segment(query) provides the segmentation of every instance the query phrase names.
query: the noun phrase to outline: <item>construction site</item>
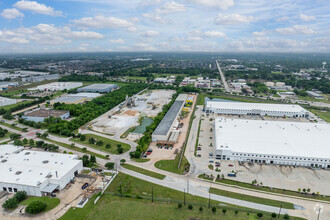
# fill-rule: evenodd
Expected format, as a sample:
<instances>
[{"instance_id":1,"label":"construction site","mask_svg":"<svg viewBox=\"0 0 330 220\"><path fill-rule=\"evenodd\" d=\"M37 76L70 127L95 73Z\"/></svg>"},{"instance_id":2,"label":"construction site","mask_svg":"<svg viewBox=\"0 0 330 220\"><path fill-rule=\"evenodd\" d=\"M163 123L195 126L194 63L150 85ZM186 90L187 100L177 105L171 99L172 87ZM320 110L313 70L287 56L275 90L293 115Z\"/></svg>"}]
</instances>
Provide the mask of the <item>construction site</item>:
<instances>
[{"instance_id":1,"label":"construction site","mask_svg":"<svg viewBox=\"0 0 330 220\"><path fill-rule=\"evenodd\" d=\"M93 121L89 128L98 132L105 133L111 135L120 135L124 133L129 129L132 131L136 130L140 133L136 133L130 134L128 138L132 140L140 138L140 135L142 135L144 129L134 129L140 126L145 127L144 123L148 123L152 122L151 118L156 117L158 113L162 111L162 107L170 102L173 95L176 92L172 90L153 90L149 91L147 90L131 97L127 97L125 101L111 110L105 114L99 117ZM148 119L150 120L143 120Z\"/></svg>"}]
</instances>

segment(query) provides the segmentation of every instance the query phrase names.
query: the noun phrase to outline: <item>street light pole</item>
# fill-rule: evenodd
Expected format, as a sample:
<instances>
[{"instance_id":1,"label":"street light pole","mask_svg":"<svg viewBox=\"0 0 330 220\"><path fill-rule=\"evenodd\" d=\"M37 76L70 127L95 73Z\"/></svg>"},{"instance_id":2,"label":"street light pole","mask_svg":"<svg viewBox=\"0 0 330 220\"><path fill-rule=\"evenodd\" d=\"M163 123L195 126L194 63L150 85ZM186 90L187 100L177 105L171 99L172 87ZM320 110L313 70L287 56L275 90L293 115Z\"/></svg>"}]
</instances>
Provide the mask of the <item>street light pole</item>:
<instances>
[{"instance_id":1,"label":"street light pole","mask_svg":"<svg viewBox=\"0 0 330 220\"><path fill-rule=\"evenodd\" d=\"M282 201L280 207L279 211L278 218L280 218L280 215L282 207Z\"/></svg>"},{"instance_id":2,"label":"street light pole","mask_svg":"<svg viewBox=\"0 0 330 220\"><path fill-rule=\"evenodd\" d=\"M185 204L185 188L184 190L184 206Z\"/></svg>"}]
</instances>

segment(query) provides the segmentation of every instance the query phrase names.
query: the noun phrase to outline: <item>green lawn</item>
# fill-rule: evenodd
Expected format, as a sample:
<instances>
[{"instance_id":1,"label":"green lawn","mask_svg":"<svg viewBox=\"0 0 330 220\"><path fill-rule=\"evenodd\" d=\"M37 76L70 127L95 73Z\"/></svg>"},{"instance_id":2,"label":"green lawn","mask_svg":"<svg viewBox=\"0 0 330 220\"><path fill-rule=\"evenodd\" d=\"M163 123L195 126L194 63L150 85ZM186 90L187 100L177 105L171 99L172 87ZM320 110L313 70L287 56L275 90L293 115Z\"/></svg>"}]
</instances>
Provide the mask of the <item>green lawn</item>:
<instances>
[{"instance_id":1,"label":"green lawn","mask_svg":"<svg viewBox=\"0 0 330 220\"><path fill-rule=\"evenodd\" d=\"M68 149L84 153L91 155L93 155L100 158L105 159L107 159L107 157L103 155L92 152L87 150L85 152L82 148L76 147L72 147L71 145L64 143L52 140L53 139L45 138L39 138L41 139L63 147Z\"/></svg>"},{"instance_id":2,"label":"green lawn","mask_svg":"<svg viewBox=\"0 0 330 220\"><path fill-rule=\"evenodd\" d=\"M20 201L20 205L29 205L31 202L36 201L40 201L47 204L47 208L43 211L46 212L54 208L60 203L60 199L56 198L44 197L29 197L21 202Z\"/></svg>"},{"instance_id":3,"label":"green lawn","mask_svg":"<svg viewBox=\"0 0 330 220\"><path fill-rule=\"evenodd\" d=\"M218 206L220 202L211 200L211 207L217 206L217 210L214 214L208 207L208 199L186 194L186 205L179 209L177 205L179 203L183 204L183 193L175 190L151 183L145 181L122 173L119 173L114 181L111 183L106 192L94 206L95 194L83 209L75 208L70 208L67 213L60 218L60 220L82 220L89 219L93 220L114 219L134 219L138 220L155 219L160 220L175 219L213 219L236 220L246 219L253 220L257 220L256 214L259 211L235 206L225 205L227 212L224 216L221 211L222 207ZM119 192L119 187L125 190L126 198L112 195ZM270 213L262 212L265 219L270 219ZM188 204L193 204L193 210L188 210ZM152 189L155 202L151 203ZM203 206L203 212L199 211L199 206ZM238 210L238 214L235 216L235 210ZM299 218L290 217L290 219L301 219Z\"/></svg>"},{"instance_id":4,"label":"green lawn","mask_svg":"<svg viewBox=\"0 0 330 220\"><path fill-rule=\"evenodd\" d=\"M175 158L174 160L161 160L156 162L155 165L156 168L179 174L182 175L184 174L184 171L187 166L189 166L189 163L187 159L183 156L180 168L178 170L178 166L180 158L181 153L178 153Z\"/></svg>"},{"instance_id":5,"label":"green lawn","mask_svg":"<svg viewBox=\"0 0 330 220\"><path fill-rule=\"evenodd\" d=\"M165 178L167 176L154 172L138 167L128 164L122 164L123 167L130 170L141 173L145 175L153 177L161 180Z\"/></svg>"},{"instance_id":6,"label":"green lawn","mask_svg":"<svg viewBox=\"0 0 330 220\"><path fill-rule=\"evenodd\" d=\"M324 99L316 99L312 97L308 96L298 96L299 99L307 101L317 102L330 103L329 99L328 101L329 93L328 95L326 94L320 94L322 95L326 98Z\"/></svg>"},{"instance_id":7,"label":"green lawn","mask_svg":"<svg viewBox=\"0 0 330 220\"><path fill-rule=\"evenodd\" d=\"M327 201L330 201L330 196L317 196L307 195L300 193L297 191L286 190L284 189L272 188L265 186L256 186L251 184L227 179L222 179L224 180L215 180L218 182L231 185L245 188L267 192L277 193L279 194L295 196L305 198L309 198Z\"/></svg>"},{"instance_id":8,"label":"green lawn","mask_svg":"<svg viewBox=\"0 0 330 220\"><path fill-rule=\"evenodd\" d=\"M277 207L281 207L281 203L282 205L282 207L288 209L294 209L294 207L292 203L283 202L275 200L266 199L252 196L245 195L228 191L226 191L214 188L210 188L210 193L211 193L227 197L243 200L261 204Z\"/></svg>"},{"instance_id":9,"label":"green lawn","mask_svg":"<svg viewBox=\"0 0 330 220\"><path fill-rule=\"evenodd\" d=\"M0 125L2 125L12 129L14 129L21 132L24 131L23 129L17 126L13 126L10 124L4 122L0 122Z\"/></svg>"},{"instance_id":10,"label":"green lawn","mask_svg":"<svg viewBox=\"0 0 330 220\"><path fill-rule=\"evenodd\" d=\"M79 143L95 149L100 150L107 153L114 154L119 154L117 149L117 145L120 144L121 144L124 150L123 153L127 152L130 148L130 145L103 137L97 135L91 134L85 134L86 138L86 140L85 141L81 141L79 138L72 138L70 139L71 141ZM95 145L97 144L90 144L89 141L90 138L93 138L98 141L99 140L103 141L103 145L101 146ZM111 146L108 150L106 147L106 144L110 144Z\"/></svg>"},{"instance_id":11,"label":"green lawn","mask_svg":"<svg viewBox=\"0 0 330 220\"><path fill-rule=\"evenodd\" d=\"M204 93L202 93L198 95L197 102L196 104L199 105L204 105L205 103L205 98L208 96Z\"/></svg>"},{"instance_id":12,"label":"green lawn","mask_svg":"<svg viewBox=\"0 0 330 220\"><path fill-rule=\"evenodd\" d=\"M133 76L126 76L128 77L124 77L128 80L136 80L143 81L143 82L147 81L147 77Z\"/></svg>"},{"instance_id":13,"label":"green lawn","mask_svg":"<svg viewBox=\"0 0 330 220\"><path fill-rule=\"evenodd\" d=\"M150 159L138 158L131 158L131 160L135 162L142 163L150 161Z\"/></svg>"},{"instance_id":14,"label":"green lawn","mask_svg":"<svg viewBox=\"0 0 330 220\"><path fill-rule=\"evenodd\" d=\"M328 122L330 122L330 111L324 110L320 110L309 108L311 109L307 109L318 116L324 120Z\"/></svg>"}]
</instances>

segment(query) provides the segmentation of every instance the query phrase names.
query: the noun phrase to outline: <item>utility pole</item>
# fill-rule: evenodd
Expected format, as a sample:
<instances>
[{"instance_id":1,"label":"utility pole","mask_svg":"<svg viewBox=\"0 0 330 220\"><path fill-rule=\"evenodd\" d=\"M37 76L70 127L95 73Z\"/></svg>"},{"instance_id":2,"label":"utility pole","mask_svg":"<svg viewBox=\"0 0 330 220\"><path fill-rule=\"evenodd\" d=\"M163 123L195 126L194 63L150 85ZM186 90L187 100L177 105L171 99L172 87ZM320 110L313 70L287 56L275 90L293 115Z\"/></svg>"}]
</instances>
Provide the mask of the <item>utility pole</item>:
<instances>
[{"instance_id":1,"label":"utility pole","mask_svg":"<svg viewBox=\"0 0 330 220\"><path fill-rule=\"evenodd\" d=\"M187 182L187 193L189 193L189 179Z\"/></svg>"},{"instance_id":2,"label":"utility pole","mask_svg":"<svg viewBox=\"0 0 330 220\"><path fill-rule=\"evenodd\" d=\"M154 201L153 196L153 186L152 189L152 203Z\"/></svg>"},{"instance_id":3,"label":"utility pole","mask_svg":"<svg viewBox=\"0 0 330 220\"><path fill-rule=\"evenodd\" d=\"M321 210L321 206L319 209L318 216L317 220L319 220Z\"/></svg>"},{"instance_id":4,"label":"utility pole","mask_svg":"<svg viewBox=\"0 0 330 220\"><path fill-rule=\"evenodd\" d=\"M282 207L282 201L280 207L279 211L278 218L280 218L280 215Z\"/></svg>"},{"instance_id":5,"label":"utility pole","mask_svg":"<svg viewBox=\"0 0 330 220\"><path fill-rule=\"evenodd\" d=\"M210 196L211 197L210 191L209 190L209 195L208 208L210 208L211 204Z\"/></svg>"}]
</instances>

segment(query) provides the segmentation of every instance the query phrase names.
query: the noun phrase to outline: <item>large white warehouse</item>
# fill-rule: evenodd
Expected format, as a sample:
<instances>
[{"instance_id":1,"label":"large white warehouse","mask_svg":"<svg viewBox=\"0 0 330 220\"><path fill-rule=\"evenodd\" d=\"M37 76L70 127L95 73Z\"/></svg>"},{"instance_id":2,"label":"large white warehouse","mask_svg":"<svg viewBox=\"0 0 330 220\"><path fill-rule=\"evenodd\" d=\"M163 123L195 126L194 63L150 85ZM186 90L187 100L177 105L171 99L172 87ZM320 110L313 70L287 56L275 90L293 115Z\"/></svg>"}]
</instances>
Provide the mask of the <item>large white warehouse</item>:
<instances>
[{"instance_id":1,"label":"large white warehouse","mask_svg":"<svg viewBox=\"0 0 330 220\"><path fill-rule=\"evenodd\" d=\"M274 121L234 119L223 118L215 118L215 154L217 159L228 160L234 160L267 164L293 165L298 166L315 167L330 168L330 125L326 124Z\"/></svg>"},{"instance_id":2,"label":"large white warehouse","mask_svg":"<svg viewBox=\"0 0 330 220\"><path fill-rule=\"evenodd\" d=\"M76 88L83 86L83 83L79 82L52 82L54 83L50 83L42 85L36 86L38 87L27 89L30 90L48 91L60 91L65 89L68 90Z\"/></svg>"},{"instance_id":3,"label":"large white warehouse","mask_svg":"<svg viewBox=\"0 0 330 220\"><path fill-rule=\"evenodd\" d=\"M308 117L308 111L298 105L288 104L270 104L256 103L234 102L211 101L207 101L206 106L206 113L226 114L237 115L260 115L264 116L287 117Z\"/></svg>"},{"instance_id":4,"label":"large white warehouse","mask_svg":"<svg viewBox=\"0 0 330 220\"><path fill-rule=\"evenodd\" d=\"M11 99L3 97L0 97L0 108L2 106L13 105L11 104L15 104L18 102L14 99Z\"/></svg>"},{"instance_id":5,"label":"large white warehouse","mask_svg":"<svg viewBox=\"0 0 330 220\"><path fill-rule=\"evenodd\" d=\"M78 159L77 155L35 151L24 150L24 148L11 145L2 145L0 148L0 168L1 172L0 179L0 191L6 191L12 193L19 191L26 191L28 195L35 196L41 196L48 195L56 190L62 190L83 168L82 161Z\"/></svg>"}]
</instances>

